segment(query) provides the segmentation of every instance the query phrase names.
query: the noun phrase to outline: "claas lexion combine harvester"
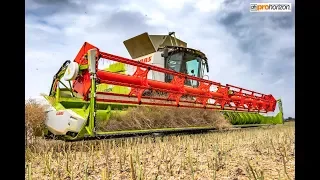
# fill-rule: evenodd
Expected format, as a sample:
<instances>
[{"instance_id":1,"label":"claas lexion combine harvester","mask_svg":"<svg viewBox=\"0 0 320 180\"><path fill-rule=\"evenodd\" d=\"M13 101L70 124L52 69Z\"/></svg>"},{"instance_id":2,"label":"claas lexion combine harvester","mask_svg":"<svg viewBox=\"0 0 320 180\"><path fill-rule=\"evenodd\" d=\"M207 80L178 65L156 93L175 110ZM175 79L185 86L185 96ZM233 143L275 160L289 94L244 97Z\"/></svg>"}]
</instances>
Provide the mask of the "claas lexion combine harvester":
<instances>
[{"instance_id":1,"label":"claas lexion combine harvester","mask_svg":"<svg viewBox=\"0 0 320 180\"><path fill-rule=\"evenodd\" d=\"M206 130L212 130L214 127L178 127L152 128L135 130L129 129L113 131L97 131L96 124L100 121L107 122L114 113L126 113L126 108L141 106L164 106L174 108L187 108L191 110L197 108L203 108L221 113L235 127L254 127L258 126L283 123L283 114L281 100L276 100L273 96L260 93L228 84L224 85L204 78L209 70L207 56L199 50L187 48L187 43L175 37L174 31L167 35L151 35L144 33L123 42L132 59L129 59L100 51L97 47L85 42L73 62L68 60L64 63L54 77L49 95L43 95L52 109L47 111L46 128L45 135L50 136L61 137L66 140L78 140L87 137L96 137L121 134L132 134L187 131ZM101 60L107 60L109 66L101 71L98 67ZM279 113L275 116L266 116L261 113L274 112L278 103Z\"/></svg>"}]
</instances>

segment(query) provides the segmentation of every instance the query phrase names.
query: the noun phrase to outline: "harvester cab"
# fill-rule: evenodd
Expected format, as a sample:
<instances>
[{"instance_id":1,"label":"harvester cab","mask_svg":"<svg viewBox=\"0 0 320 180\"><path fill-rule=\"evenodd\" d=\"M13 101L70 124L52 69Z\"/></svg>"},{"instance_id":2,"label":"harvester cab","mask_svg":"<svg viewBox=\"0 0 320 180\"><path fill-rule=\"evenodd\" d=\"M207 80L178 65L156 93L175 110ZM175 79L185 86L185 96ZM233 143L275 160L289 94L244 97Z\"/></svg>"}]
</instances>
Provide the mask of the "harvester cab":
<instances>
[{"instance_id":1,"label":"harvester cab","mask_svg":"<svg viewBox=\"0 0 320 180\"><path fill-rule=\"evenodd\" d=\"M199 50L193 49L187 47L187 43L175 37L175 32L171 32L167 35L150 35L146 32L137 36L136 36L124 41L124 44L132 59L141 62L172 70L178 72L193 76L200 78L204 78L205 72L209 72L209 68L207 58L205 54ZM164 75L155 71L149 73L151 74L147 78L164 82L170 82L173 80L173 76L169 74ZM186 79L184 84L193 87L197 87L200 85L197 81Z\"/></svg>"},{"instance_id":2,"label":"harvester cab","mask_svg":"<svg viewBox=\"0 0 320 180\"><path fill-rule=\"evenodd\" d=\"M45 124L47 128L46 135L53 134L67 140L77 140L88 136L92 137L112 135L160 132L168 132L202 130L208 130L215 129L212 124L202 124L206 122L192 120L192 124L186 124L178 128L173 125L160 124L155 127L148 126L144 129L132 129L131 126L125 129L113 129L114 123L129 124L135 122L122 122L127 120L118 121L117 117L128 113L128 109L135 110L139 106L147 107L146 111L151 111L151 106L162 107L183 108L191 109L201 109L212 110L228 119L233 126L242 127L254 127L264 125L283 123L283 115L281 101L276 99L270 94L265 94L228 84L224 85L218 82L204 79L205 73L209 71L206 55L200 51L186 47L187 43L175 37L175 33L171 32L167 35L151 35L145 33L123 41L132 59L125 58L102 51L93 45L85 42L73 61L66 60L54 76L49 95L44 96L50 106ZM277 101L280 111L276 116L265 116L260 113L275 112ZM100 69L98 63L105 59L109 64L106 68ZM99 124L110 129L97 128ZM155 95L145 92L157 92ZM177 121L176 125L181 123Z\"/></svg>"}]
</instances>

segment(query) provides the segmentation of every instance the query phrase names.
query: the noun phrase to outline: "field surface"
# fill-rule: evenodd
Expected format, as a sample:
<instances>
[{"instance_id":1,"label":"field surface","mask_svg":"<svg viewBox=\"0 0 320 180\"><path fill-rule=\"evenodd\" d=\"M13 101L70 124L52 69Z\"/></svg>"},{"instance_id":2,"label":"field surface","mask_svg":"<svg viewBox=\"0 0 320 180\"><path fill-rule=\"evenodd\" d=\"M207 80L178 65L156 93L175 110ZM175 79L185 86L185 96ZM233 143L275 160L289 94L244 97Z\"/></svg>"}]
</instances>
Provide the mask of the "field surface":
<instances>
[{"instance_id":1,"label":"field surface","mask_svg":"<svg viewBox=\"0 0 320 180\"><path fill-rule=\"evenodd\" d=\"M147 137L79 142L64 142L51 140L51 141L39 139L27 144L26 149L26 179L34 179L38 180L45 179L101 179L105 180L110 179L156 179L169 180L184 179L188 180L195 179L203 180L210 179L224 180L257 179L294 179L295 160L294 123L290 122L283 125L277 125L272 127L268 127L225 132L190 135L155 137Z\"/></svg>"}]
</instances>

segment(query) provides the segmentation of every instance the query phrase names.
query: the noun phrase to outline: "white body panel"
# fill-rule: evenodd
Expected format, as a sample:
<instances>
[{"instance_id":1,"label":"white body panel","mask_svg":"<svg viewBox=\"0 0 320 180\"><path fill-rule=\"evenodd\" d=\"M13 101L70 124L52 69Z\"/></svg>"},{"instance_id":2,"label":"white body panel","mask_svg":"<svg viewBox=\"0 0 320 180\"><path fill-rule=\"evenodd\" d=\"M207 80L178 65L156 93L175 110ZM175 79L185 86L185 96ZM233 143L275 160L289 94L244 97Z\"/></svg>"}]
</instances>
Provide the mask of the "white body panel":
<instances>
[{"instance_id":1,"label":"white body panel","mask_svg":"<svg viewBox=\"0 0 320 180\"><path fill-rule=\"evenodd\" d=\"M164 68L164 59L161 55L161 52L157 52L144 56L134 59L133 60L139 61L144 63L149 64L163 68ZM165 74L160 72L150 70L148 74L148 79L160 81L164 82L165 80ZM137 68L132 66L128 68L128 74L131 75L135 72L136 69Z\"/></svg>"},{"instance_id":2,"label":"white body panel","mask_svg":"<svg viewBox=\"0 0 320 180\"><path fill-rule=\"evenodd\" d=\"M51 110L47 112L47 119L45 120L45 124L50 132L51 132L56 135L66 135L67 131L74 132L79 132L85 122L85 119L84 119L71 110L67 109L68 110L62 110L58 111L54 110Z\"/></svg>"},{"instance_id":3,"label":"white body panel","mask_svg":"<svg viewBox=\"0 0 320 180\"><path fill-rule=\"evenodd\" d=\"M80 116L70 109L57 111L43 96L41 96L34 98L37 102L45 107L45 111L47 114L47 116L44 122L49 131L56 135L65 135L68 131L73 132L79 132L86 121Z\"/></svg>"}]
</instances>

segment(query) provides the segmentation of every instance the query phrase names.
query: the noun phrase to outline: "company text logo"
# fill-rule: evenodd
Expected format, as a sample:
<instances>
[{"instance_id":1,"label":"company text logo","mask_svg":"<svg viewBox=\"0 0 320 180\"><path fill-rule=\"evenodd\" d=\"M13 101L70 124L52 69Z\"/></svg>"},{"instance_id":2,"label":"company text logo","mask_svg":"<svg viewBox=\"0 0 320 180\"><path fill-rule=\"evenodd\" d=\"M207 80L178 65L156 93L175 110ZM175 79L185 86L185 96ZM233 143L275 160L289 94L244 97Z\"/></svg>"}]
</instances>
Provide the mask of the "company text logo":
<instances>
[{"instance_id":1,"label":"company text logo","mask_svg":"<svg viewBox=\"0 0 320 180\"><path fill-rule=\"evenodd\" d=\"M151 62L151 60L152 56L147 57L139 60L137 61L145 63Z\"/></svg>"},{"instance_id":2,"label":"company text logo","mask_svg":"<svg viewBox=\"0 0 320 180\"><path fill-rule=\"evenodd\" d=\"M292 7L291 3L250 3L250 12L290 12L292 11Z\"/></svg>"}]
</instances>

